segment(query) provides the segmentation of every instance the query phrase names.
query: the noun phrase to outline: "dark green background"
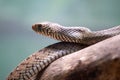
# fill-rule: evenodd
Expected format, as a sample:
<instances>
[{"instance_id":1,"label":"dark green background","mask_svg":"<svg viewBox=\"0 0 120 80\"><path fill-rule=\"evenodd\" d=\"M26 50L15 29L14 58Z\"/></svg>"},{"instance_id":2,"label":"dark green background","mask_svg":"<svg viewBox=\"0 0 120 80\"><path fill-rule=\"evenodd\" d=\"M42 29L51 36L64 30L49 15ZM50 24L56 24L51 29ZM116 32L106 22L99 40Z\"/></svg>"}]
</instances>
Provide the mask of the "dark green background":
<instances>
[{"instance_id":1,"label":"dark green background","mask_svg":"<svg viewBox=\"0 0 120 80\"><path fill-rule=\"evenodd\" d=\"M5 80L6 77L21 61L34 52L38 50L56 42L55 40L39 35L32 31L31 26L33 24L37 22L41 22L46 21L56 22L66 26L85 26L93 30L99 30L118 25L120 24L120 0L0 0L0 80Z\"/></svg>"}]
</instances>

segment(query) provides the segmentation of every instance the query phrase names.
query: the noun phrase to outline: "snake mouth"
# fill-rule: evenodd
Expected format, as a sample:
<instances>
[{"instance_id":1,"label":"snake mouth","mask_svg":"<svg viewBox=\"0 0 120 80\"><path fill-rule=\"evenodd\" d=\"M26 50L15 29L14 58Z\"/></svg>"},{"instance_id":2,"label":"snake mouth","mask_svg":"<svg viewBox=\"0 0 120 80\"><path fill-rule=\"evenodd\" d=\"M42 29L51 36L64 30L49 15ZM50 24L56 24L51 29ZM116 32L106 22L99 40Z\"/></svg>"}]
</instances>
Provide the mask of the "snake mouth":
<instances>
[{"instance_id":1,"label":"snake mouth","mask_svg":"<svg viewBox=\"0 0 120 80\"><path fill-rule=\"evenodd\" d=\"M35 31L37 31L36 25L32 25L32 29Z\"/></svg>"}]
</instances>

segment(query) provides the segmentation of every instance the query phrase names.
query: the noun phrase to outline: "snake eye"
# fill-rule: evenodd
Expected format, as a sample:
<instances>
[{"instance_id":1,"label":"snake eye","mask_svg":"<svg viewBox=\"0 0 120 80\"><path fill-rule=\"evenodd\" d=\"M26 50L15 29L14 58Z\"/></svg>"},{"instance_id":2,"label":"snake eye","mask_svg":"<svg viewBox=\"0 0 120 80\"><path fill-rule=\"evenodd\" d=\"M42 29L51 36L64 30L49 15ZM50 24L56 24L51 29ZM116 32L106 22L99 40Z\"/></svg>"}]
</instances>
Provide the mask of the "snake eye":
<instances>
[{"instance_id":1,"label":"snake eye","mask_svg":"<svg viewBox=\"0 0 120 80\"><path fill-rule=\"evenodd\" d=\"M40 28L42 27L42 24L39 24L37 25L39 29Z\"/></svg>"},{"instance_id":2,"label":"snake eye","mask_svg":"<svg viewBox=\"0 0 120 80\"><path fill-rule=\"evenodd\" d=\"M40 31L41 31L43 27L42 24L38 24L37 26L37 30Z\"/></svg>"},{"instance_id":3,"label":"snake eye","mask_svg":"<svg viewBox=\"0 0 120 80\"><path fill-rule=\"evenodd\" d=\"M32 29L35 31L41 31L43 26L41 25L43 24L36 24L32 26Z\"/></svg>"}]
</instances>

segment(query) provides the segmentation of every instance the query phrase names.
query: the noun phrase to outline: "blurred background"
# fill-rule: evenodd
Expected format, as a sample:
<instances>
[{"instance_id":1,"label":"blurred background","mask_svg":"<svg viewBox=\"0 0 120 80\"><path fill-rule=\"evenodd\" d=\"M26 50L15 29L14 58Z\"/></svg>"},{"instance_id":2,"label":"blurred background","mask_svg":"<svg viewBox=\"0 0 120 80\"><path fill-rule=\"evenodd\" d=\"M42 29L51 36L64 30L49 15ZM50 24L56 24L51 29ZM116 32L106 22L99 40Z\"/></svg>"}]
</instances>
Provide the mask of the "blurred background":
<instances>
[{"instance_id":1,"label":"blurred background","mask_svg":"<svg viewBox=\"0 0 120 80\"><path fill-rule=\"evenodd\" d=\"M32 54L32 53L49 45L58 42L58 41L40 35L35 33L31 28L32 24L39 22L48 21L59 23L59 24L67 26L84 26L89 28L92 30L99 30L104 29L118 25L120 25L120 0L0 0L0 80L5 80L5 79L10 72L24 59L28 56Z\"/></svg>"}]
</instances>

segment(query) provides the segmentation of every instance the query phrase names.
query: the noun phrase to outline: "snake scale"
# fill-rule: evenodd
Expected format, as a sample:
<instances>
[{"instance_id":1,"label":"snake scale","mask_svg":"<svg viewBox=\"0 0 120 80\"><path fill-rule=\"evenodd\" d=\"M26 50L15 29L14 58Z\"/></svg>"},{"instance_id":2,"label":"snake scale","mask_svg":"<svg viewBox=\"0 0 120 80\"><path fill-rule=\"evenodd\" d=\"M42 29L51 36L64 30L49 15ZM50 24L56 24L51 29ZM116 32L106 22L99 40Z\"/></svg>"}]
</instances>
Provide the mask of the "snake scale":
<instances>
[{"instance_id":1,"label":"snake scale","mask_svg":"<svg viewBox=\"0 0 120 80\"><path fill-rule=\"evenodd\" d=\"M104 30L98 31L91 31L90 29L83 27L67 27L60 25L56 23L48 22L43 22L41 23L37 23L32 26L32 29L36 32L43 35L56 39L62 41L62 42L51 45L33 54L26 59L22 62L15 68L13 72L11 72L7 78L7 80L36 80L36 78L37 74L41 71L51 63L57 59L68 54L78 51L86 46L82 45L82 44L89 45L91 45L108 38L116 35L120 34L120 26L118 26Z\"/></svg>"}]
</instances>

